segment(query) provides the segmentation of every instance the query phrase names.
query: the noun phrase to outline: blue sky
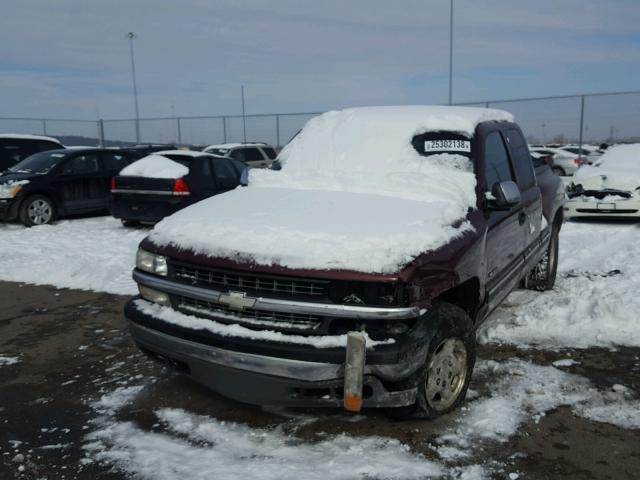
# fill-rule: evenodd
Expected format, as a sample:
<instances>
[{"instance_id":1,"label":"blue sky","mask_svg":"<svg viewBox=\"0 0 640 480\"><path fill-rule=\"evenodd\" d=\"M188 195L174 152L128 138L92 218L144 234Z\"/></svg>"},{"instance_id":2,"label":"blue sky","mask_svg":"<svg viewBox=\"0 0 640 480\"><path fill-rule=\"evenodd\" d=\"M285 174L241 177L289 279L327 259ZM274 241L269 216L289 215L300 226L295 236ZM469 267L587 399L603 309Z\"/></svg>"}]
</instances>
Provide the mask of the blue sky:
<instances>
[{"instance_id":1,"label":"blue sky","mask_svg":"<svg viewBox=\"0 0 640 480\"><path fill-rule=\"evenodd\" d=\"M127 31L135 31L139 37L135 41L141 116L191 115L232 114L240 112L239 85L246 85L248 113L312 111L356 105L434 103L447 102L449 0L348 1L244 0L108 0L3 0L4 23L0 33L0 116L41 116L73 118L124 118L133 116ZM636 89L640 88L640 1L604 0L523 1L519 0L455 0L454 102Z\"/></svg>"}]
</instances>

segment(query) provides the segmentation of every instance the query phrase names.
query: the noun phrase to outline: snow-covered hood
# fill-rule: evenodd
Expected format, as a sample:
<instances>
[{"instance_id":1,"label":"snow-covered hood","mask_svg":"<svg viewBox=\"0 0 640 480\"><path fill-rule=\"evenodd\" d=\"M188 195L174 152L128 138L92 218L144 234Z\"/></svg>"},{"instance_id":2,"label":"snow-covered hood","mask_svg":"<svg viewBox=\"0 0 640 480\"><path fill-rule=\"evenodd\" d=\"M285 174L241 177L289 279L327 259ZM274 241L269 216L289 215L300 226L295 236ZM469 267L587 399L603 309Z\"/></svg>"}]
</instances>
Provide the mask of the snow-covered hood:
<instances>
[{"instance_id":1,"label":"snow-covered hood","mask_svg":"<svg viewBox=\"0 0 640 480\"><path fill-rule=\"evenodd\" d=\"M153 154L145 157L132 163L120 171L119 176L131 176L151 178L174 179L181 178L189 173L189 168L168 158L158 154Z\"/></svg>"},{"instance_id":2,"label":"snow-covered hood","mask_svg":"<svg viewBox=\"0 0 640 480\"><path fill-rule=\"evenodd\" d=\"M584 166L579 169L574 176L573 183L577 185L582 185L583 189L588 190L597 190L612 189L638 193L637 190L640 186L640 144L629 144L610 147L600 159L591 166Z\"/></svg>"},{"instance_id":3,"label":"snow-covered hood","mask_svg":"<svg viewBox=\"0 0 640 480\"><path fill-rule=\"evenodd\" d=\"M469 156L476 127L480 122L513 120L511 115L499 110L456 107L404 107L367 107L328 112L310 120L303 129L284 149L278 157L282 166L280 171L251 169L248 187L211 198L175 214L159 223L150 235L150 240L160 246L171 245L214 257L228 257L246 262L300 269L340 269L372 273L395 273L420 254L442 246L471 227L465 216L476 206L476 179ZM421 155L411 143L417 136L430 132L448 132L461 143L452 151L446 149L431 148L428 155Z\"/></svg>"},{"instance_id":4,"label":"snow-covered hood","mask_svg":"<svg viewBox=\"0 0 640 480\"><path fill-rule=\"evenodd\" d=\"M461 218L465 215L453 205L440 202L432 203L367 194L346 192L267 188L241 188L204 200L164 219L152 231L149 238L154 244L162 246L170 245L214 257L223 257L265 265L277 265L298 269L336 269L382 273L395 273L420 253L436 248L472 227L465 221L457 229L450 224L449 217Z\"/></svg>"}]
</instances>

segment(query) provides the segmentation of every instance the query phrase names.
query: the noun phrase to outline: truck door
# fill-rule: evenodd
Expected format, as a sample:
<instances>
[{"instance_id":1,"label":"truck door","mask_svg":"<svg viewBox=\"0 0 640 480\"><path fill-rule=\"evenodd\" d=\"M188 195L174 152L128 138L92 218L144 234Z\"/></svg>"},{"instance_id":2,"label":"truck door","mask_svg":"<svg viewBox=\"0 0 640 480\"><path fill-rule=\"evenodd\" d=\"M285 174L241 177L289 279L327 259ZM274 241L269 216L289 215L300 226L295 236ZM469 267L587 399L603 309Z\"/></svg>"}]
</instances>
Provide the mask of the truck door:
<instances>
[{"instance_id":1,"label":"truck door","mask_svg":"<svg viewBox=\"0 0 640 480\"><path fill-rule=\"evenodd\" d=\"M487 205L485 213L487 220L486 253L486 292L489 311L496 307L520 281L523 271L523 254L525 239L526 216L522 203L507 209L497 209ZM496 183L510 180L516 182L514 170L510 160L504 139L500 130L496 129L488 132L484 138L484 163L485 192L490 192L492 186Z\"/></svg>"},{"instance_id":2,"label":"truck door","mask_svg":"<svg viewBox=\"0 0 640 480\"><path fill-rule=\"evenodd\" d=\"M511 125L505 128L504 133L509 149L516 179L521 194L523 210L525 215L524 232L524 260L526 265L530 257L535 257L539 250L543 210L541 192L537 185L535 174L526 142L520 130Z\"/></svg>"}]
</instances>

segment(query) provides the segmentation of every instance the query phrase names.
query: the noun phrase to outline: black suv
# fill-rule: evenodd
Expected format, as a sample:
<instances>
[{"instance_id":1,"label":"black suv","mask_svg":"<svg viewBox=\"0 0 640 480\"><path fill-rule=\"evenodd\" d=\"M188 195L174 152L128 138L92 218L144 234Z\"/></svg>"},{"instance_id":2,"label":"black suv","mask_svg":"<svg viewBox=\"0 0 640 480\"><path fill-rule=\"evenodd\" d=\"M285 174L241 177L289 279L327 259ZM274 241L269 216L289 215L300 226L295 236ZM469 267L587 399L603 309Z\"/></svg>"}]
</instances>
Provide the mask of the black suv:
<instances>
[{"instance_id":1,"label":"black suv","mask_svg":"<svg viewBox=\"0 0 640 480\"><path fill-rule=\"evenodd\" d=\"M39 152L64 148L56 139L50 137L18 134L0 134L0 172L6 170L25 158Z\"/></svg>"},{"instance_id":2,"label":"black suv","mask_svg":"<svg viewBox=\"0 0 640 480\"><path fill-rule=\"evenodd\" d=\"M105 212L109 207L111 178L132 161L131 157L124 152L111 149L83 148L53 150L37 153L21 161L0 175L0 220L13 220L18 219L27 226L47 224L62 216Z\"/></svg>"}]
</instances>

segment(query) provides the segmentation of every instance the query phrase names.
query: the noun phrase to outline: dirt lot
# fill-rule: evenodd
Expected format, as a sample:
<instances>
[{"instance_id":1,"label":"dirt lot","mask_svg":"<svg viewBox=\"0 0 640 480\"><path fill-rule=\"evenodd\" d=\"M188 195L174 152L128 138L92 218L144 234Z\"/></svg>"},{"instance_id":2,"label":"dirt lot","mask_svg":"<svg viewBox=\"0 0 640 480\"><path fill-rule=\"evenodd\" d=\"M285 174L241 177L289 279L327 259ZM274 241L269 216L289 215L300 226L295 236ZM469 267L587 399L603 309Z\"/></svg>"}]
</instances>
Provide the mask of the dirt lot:
<instances>
[{"instance_id":1,"label":"dirt lot","mask_svg":"<svg viewBox=\"0 0 640 480\"><path fill-rule=\"evenodd\" d=\"M19 357L18 364L0 366L0 479L26 478L31 479L118 479L127 477L107 464L83 462L85 436L92 428L96 413L88 404L116 387L140 380L156 379L133 403L120 411L119 416L147 429L157 428L152 411L165 406L257 427L278 427L301 438L313 440L325 434L376 435L395 438L428 457L434 454L428 447L437 435L455 421L456 414L431 422L393 422L380 412L367 412L355 418L339 412L276 412L234 403L208 391L187 379L175 376L146 359L132 346L121 314L125 297L106 294L0 282L0 355ZM530 422L506 443L488 443L476 460L480 463L491 462L500 465L495 471L496 478L509 478L508 472L519 471L519 478L544 479L635 479L640 471L640 432L578 418L565 406L547 413L538 423ZM569 352L579 363L570 369L604 388L620 383L640 391L639 349L622 349L615 351L591 349ZM482 347L481 358L503 359L517 357L544 365L566 356L567 352L524 352L509 348ZM313 415L314 422L291 421L299 415ZM484 385L474 385L474 390L482 390Z\"/></svg>"}]
</instances>

